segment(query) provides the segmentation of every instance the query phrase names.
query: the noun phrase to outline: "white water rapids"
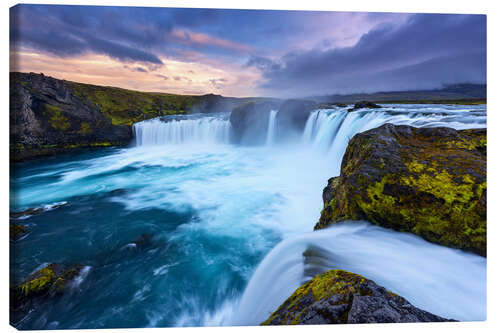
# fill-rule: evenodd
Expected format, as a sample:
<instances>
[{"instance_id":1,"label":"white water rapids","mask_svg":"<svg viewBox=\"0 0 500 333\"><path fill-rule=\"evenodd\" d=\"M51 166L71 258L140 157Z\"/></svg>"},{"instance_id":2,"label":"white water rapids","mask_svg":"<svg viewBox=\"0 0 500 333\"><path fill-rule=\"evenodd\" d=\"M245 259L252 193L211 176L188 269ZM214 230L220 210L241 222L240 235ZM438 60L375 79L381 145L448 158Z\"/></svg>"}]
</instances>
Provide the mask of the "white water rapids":
<instances>
[{"instance_id":1,"label":"white water rapids","mask_svg":"<svg viewBox=\"0 0 500 333\"><path fill-rule=\"evenodd\" d=\"M338 225L321 231L310 232L318 218L321 207L321 191L328 178L339 174L342 157L349 141L355 134L387 123L434 127L445 126L457 129L486 127L486 111L483 106L407 105L392 105L381 110L349 112L345 109L311 111L299 142L281 142L276 137L277 111L270 111L265 148L255 148L258 154L254 155L245 153L246 158L254 158L251 168L268 162L267 175L255 174L255 178L239 179L240 184L263 192L274 185L286 203L272 218L259 216L257 220L246 221L279 231L283 241L271 250L253 273L243 294L225 302L217 310L204 313L203 325L255 325L263 321L299 286L315 274L329 269L338 268L358 273L403 296L416 306L440 316L461 320L484 320L486 316L486 259L473 254L428 243L419 237L375 227L364 222ZM190 147L209 144L212 151L240 150L239 145L231 145L231 126L227 114L189 116L150 120L134 124L134 131L137 144L142 150L152 146L184 147L188 155ZM233 207L218 214L233 214L230 219L220 215L216 225L232 228L232 223L244 212ZM222 196L227 200L241 200L239 191L230 196L234 184L228 184L217 189L222 193L211 193L212 196ZM189 325L193 317L187 316L178 320L178 325ZM307 249L313 256L306 259L303 254ZM307 171L314 174L303 178ZM300 183L291 186L296 180Z\"/></svg>"}]
</instances>

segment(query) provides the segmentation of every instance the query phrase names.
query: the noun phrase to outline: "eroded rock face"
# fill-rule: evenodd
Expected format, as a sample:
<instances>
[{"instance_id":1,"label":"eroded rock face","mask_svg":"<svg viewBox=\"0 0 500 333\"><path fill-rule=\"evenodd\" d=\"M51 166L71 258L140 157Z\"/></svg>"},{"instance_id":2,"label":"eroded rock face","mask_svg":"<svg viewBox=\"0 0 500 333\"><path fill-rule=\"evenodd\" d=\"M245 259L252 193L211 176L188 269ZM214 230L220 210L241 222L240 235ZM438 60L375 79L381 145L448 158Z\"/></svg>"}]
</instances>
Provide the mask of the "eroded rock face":
<instances>
[{"instance_id":1,"label":"eroded rock face","mask_svg":"<svg viewBox=\"0 0 500 333\"><path fill-rule=\"evenodd\" d=\"M282 128L284 131L289 130L295 131L301 133L304 129L306 123L311 111L317 109L318 107L317 103L307 100L300 100L290 99L292 100L287 100L282 103L277 114L277 120L279 124L280 132ZM280 133L281 136L284 136L286 133Z\"/></svg>"},{"instance_id":2,"label":"eroded rock face","mask_svg":"<svg viewBox=\"0 0 500 333\"><path fill-rule=\"evenodd\" d=\"M449 128L418 128L388 124L356 135L350 141L343 159L340 177L331 178L323 192L324 208L314 230L323 228L342 220L366 220L378 225L399 231L412 232L432 242L474 252L486 257L486 129L456 130Z\"/></svg>"},{"instance_id":3,"label":"eroded rock face","mask_svg":"<svg viewBox=\"0 0 500 333\"><path fill-rule=\"evenodd\" d=\"M71 85L62 80L35 74L11 73L10 86L10 126L11 160L21 160L31 157L47 155L69 150L78 147L103 146L127 144L132 137L132 132L130 126L114 126L111 120L102 113L97 106L76 95Z\"/></svg>"},{"instance_id":4,"label":"eroded rock face","mask_svg":"<svg viewBox=\"0 0 500 333\"><path fill-rule=\"evenodd\" d=\"M341 270L331 270L317 276L297 289L262 325L318 324L384 323L429 322L453 321L435 315L415 307L402 297L378 285L374 282L359 275Z\"/></svg>"},{"instance_id":5,"label":"eroded rock face","mask_svg":"<svg viewBox=\"0 0 500 333\"><path fill-rule=\"evenodd\" d=\"M245 144L262 144L265 142L266 138L269 121L269 114L271 110L277 110L280 104L273 102L249 102L237 107L232 110L230 117L230 121L236 141Z\"/></svg>"}]
</instances>

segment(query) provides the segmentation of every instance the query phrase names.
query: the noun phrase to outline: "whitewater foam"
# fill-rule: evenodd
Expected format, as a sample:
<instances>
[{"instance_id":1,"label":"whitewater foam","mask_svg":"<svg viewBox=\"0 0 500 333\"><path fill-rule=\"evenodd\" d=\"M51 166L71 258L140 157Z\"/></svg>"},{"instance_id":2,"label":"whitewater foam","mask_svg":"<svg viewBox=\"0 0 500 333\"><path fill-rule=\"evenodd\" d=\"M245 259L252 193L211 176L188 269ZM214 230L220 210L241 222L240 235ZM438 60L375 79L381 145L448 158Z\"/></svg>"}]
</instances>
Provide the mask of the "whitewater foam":
<instances>
[{"instance_id":1,"label":"whitewater foam","mask_svg":"<svg viewBox=\"0 0 500 333\"><path fill-rule=\"evenodd\" d=\"M311 232L284 240L274 248L259 265L247 286L236 312L231 319L232 325L254 325L263 321L303 283L313 277L306 272L320 273L332 269L342 269L360 274L401 295L414 305L432 313L448 318L477 321L486 319L486 259L476 255L430 243L414 235L392 231L364 223L342 223L320 231ZM307 260L304 253L321 258L319 260ZM309 267L304 263L309 261Z\"/></svg>"}]
</instances>

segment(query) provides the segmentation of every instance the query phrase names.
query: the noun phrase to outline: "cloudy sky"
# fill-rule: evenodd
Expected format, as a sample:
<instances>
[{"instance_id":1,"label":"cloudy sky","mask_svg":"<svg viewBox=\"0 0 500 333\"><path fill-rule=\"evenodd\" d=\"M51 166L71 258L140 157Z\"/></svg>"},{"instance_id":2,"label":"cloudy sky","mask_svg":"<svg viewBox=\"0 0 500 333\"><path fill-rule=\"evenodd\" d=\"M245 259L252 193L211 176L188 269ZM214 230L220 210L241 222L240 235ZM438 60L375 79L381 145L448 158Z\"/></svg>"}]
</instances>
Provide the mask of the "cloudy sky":
<instances>
[{"instance_id":1,"label":"cloudy sky","mask_svg":"<svg viewBox=\"0 0 500 333\"><path fill-rule=\"evenodd\" d=\"M325 94L437 88L445 84L464 82L486 83L486 17L481 15L321 12L115 7L34 5L19 5L12 8L10 14L11 71L38 72L64 79L102 85L109 85L138 90L190 94L215 93L230 96L263 96L296 97Z\"/></svg>"}]
</instances>

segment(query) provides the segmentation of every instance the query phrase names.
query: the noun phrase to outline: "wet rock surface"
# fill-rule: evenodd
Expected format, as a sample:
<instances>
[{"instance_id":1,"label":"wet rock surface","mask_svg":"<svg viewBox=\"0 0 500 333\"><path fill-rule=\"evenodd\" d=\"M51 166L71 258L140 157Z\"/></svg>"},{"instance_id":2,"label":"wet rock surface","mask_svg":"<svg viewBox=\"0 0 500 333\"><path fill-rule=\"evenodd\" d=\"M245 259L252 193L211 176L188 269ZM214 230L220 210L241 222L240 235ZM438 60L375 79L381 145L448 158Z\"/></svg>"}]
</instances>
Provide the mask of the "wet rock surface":
<instances>
[{"instance_id":1,"label":"wet rock surface","mask_svg":"<svg viewBox=\"0 0 500 333\"><path fill-rule=\"evenodd\" d=\"M388 323L423 322L436 322L451 321L415 307L402 297L378 285L374 282L362 276L342 270L331 270L317 276L297 289L262 325L322 324Z\"/></svg>"},{"instance_id":2,"label":"wet rock surface","mask_svg":"<svg viewBox=\"0 0 500 333\"><path fill-rule=\"evenodd\" d=\"M70 290L72 284L79 275L84 266L65 266L55 263L51 263L29 275L26 279L17 285L10 287L10 301L11 323L15 324L19 320L25 315L31 311L38 308L45 302L49 300L62 295Z\"/></svg>"},{"instance_id":3,"label":"wet rock surface","mask_svg":"<svg viewBox=\"0 0 500 333\"><path fill-rule=\"evenodd\" d=\"M10 224L9 230L10 232L10 239L14 241L16 241L18 240L27 234L29 231L28 227L21 224Z\"/></svg>"},{"instance_id":4,"label":"wet rock surface","mask_svg":"<svg viewBox=\"0 0 500 333\"><path fill-rule=\"evenodd\" d=\"M271 110L277 110L279 106L279 103L271 102L249 102L233 109L230 116L230 121L236 141L245 144L261 144L265 142L269 121L269 114Z\"/></svg>"},{"instance_id":5,"label":"wet rock surface","mask_svg":"<svg viewBox=\"0 0 500 333\"><path fill-rule=\"evenodd\" d=\"M400 231L414 233L430 241L443 245L472 251L486 257L486 129L456 130L449 128L416 128L409 126L396 126L388 124L356 135L350 141L343 159L340 177L331 178L323 192L324 207L319 221L315 226L315 230L324 228L337 222L347 220L366 220L378 225Z\"/></svg>"}]
</instances>

